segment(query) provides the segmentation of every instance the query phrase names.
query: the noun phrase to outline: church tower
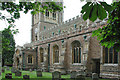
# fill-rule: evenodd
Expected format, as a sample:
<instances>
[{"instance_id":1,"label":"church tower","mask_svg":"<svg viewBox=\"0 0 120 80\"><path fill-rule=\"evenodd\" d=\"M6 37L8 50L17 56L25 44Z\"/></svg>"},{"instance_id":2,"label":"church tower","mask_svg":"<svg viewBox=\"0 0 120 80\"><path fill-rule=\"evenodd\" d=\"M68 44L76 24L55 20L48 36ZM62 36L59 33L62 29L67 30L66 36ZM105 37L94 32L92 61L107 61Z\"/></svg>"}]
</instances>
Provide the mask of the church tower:
<instances>
[{"instance_id":1,"label":"church tower","mask_svg":"<svg viewBox=\"0 0 120 80\"><path fill-rule=\"evenodd\" d=\"M31 36L31 40L32 42L35 41L39 40L40 32L45 30L49 28L59 24L63 22L63 11L60 12L56 11L58 12L50 12L46 10L45 13L46 14L40 13L42 12L35 14L37 15L32 15L32 23ZM56 4L62 4L63 7L63 2L56 2Z\"/></svg>"}]
</instances>

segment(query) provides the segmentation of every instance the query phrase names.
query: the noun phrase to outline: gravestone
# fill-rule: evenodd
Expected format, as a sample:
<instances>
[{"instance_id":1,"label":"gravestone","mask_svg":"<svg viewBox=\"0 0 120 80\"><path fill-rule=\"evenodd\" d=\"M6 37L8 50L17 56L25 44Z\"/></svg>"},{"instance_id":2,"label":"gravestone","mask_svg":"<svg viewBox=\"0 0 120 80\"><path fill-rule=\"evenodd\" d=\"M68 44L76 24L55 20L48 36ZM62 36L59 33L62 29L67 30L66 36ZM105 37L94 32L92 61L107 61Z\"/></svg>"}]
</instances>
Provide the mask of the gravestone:
<instances>
[{"instance_id":1,"label":"gravestone","mask_svg":"<svg viewBox=\"0 0 120 80\"><path fill-rule=\"evenodd\" d=\"M6 72L5 71L4 67L3 69L2 67L2 73Z\"/></svg>"},{"instance_id":2,"label":"gravestone","mask_svg":"<svg viewBox=\"0 0 120 80\"><path fill-rule=\"evenodd\" d=\"M52 80L61 80L61 73L59 71L56 71L52 72Z\"/></svg>"},{"instance_id":3,"label":"gravestone","mask_svg":"<svg viewBox=\"0 0 120 80\"><path fill-rule=\"evenodd\" d=\"M37 73L37 77L42 77L42 73L41 69L39 69L35 72Z\"/></svg>"},{"instance_id":4,"label":"gravestone","mask_svg":"<svg viewBox=\"0 0 120 80\"><path fill-rule=\"evenodd\" d=\"M6 70L10 70L9 67L6 67Z\"/></svg>"},{"instance_id":5,"label":"gravestone","mask_svg":"<svg viewBox=\"0 0 120 80\"><path fill-rule=\"evenodd\" d=\"M99 80L98 74L97 73L93 73L92 76L92 80Z\"/></svg>"},{"instance_id":6,"label":"gravestone","mask_svg":"<svg viewBox=\"0 0 120 80\"><path fill-rule=\"evenodd\" d=\"M29 75L23 75L23 79L29 79L30 78Z\"/></svg>"},{"instance_id":7,"label":"gravestone","mask_svg":"<svg viewBox=\"0 0 120 80\"><path fill-rule=\"evenodd\" d=\"M85 76L81 74L79 74L77 75L75 80L85 80Z\"/></svg>"},{"instance_id":8,"label":"gravestone","mask_svg":"<svg viewBox=\"0 0 120 80\"><path fill-rule=\"evenodd\" d=\"M30 72L32 72L32 69L29 69Z\"/></svg>"},{"instance_id":9,"label":"gravestone","mask_svg":"<svg viewBox=\"0 0 120 80\"><path fill-rule=\"evenodd\" d=\"M71 71L70 73L70 77L71 79L75 79L77 74L77 72L75 71Z\"/></svg>"},{"instance_id":10,"label":"gravestone","mask_svg":"<svg viewBox=\"0 0 120 80\"><path fill-rule=\"evenodd\" d=\"M13 67L12 66L11 72L14 73L18 70L17 69Z\"/></svg>"},{"instance_id":11,"label":"gravestone","mask_svg":"<svg viewBox=\"0 0 120 80\"><path fill-rule=\"evenodd\" d=\"M21 72L17 70L15 73L15 76L21 76L22 73Z\"/></svg>"},{"instance_id":12,"label":"gravestone","mask_svg":"<svg viewBox=\"0 0 120 80\"><path fill-rule=\"evenodd\" d=\"M85 71L81 70L77 72L79 73L77 74L81 75L86 76L86 75Z\"/></svg>"},{"instance_id":13,"label":"gravestone","mask_svg":"<svg viewBox=\"0 0 120 80\"><path fill-rule=\"evenodd\" d=\"M36 69L33 70L36 71Z\"/></svg>"},{"instance_id":14,"label":"gravestone","mask_svg":"<svg viewBox=\"0 0 120 80\"><path fill-rule=\"evenodd\" d=\"M12 73L7 73L5 76L6 79L12 79Z\"/></svg>"}]
</instances>

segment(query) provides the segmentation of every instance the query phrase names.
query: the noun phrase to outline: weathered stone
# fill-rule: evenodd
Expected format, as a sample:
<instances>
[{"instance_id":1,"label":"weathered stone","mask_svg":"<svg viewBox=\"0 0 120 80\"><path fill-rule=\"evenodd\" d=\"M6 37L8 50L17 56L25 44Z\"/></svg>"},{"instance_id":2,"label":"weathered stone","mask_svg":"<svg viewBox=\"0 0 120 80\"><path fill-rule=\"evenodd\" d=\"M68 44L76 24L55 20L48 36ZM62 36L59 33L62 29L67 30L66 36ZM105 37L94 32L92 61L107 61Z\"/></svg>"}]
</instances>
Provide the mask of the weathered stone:
<instances>
[{"instance_id":1,"label":"weathered stone","mask_svg":"<svg viewBox=\"0 0 120 80\"><path fill-rule=\"evenodd\" d=\"M6 70L10 70L9 67L6 67Z\"/></svg>"},{"instance_id":2,"label":"weathered stone","mask_svg":"<svg viewBox=\"0 0 120 80\"><path fill-rule=\"evenodd\" d=\"M81 74L79 74L77 75L75 80L85 80L85 76Z\"/></svg>"},{"instance_id":3,"label":"weathered stone","mask_svg":"<svg viewBox=\"0 0 120 80\"><path fill-rule=\"evenodd\" d=\"M14 73L18 70L17 69L13 67L12 66L11 72Z\"/></svg>"},{"instance_id":4,"label":"weathered stone","mask_svg":"<svg viewBox=\"0 0 120 80\"><path fill-rule=\"evenodd\" d=\"M61 73L59 71L55 71L53 72L52 73L52 80L60 80L61 78Z\"/></svg>"},{"instance_id":5,"label":"weathered stone","mask_svg":"<svg viewBox=\"0 0 120 80\"><path fill-rule=\"evenodd\" d=\"M6 72L5 71L4 67L3 69L2 67L2 73Z\"/></svg>"},{"instance_id":6,"label":"weathered stone","mask_svg":"<svg viewBox=\"0 0 120 80\"><path fill-rule=\"evenodd\" d=\"M20 71L16 71L15 74L15 76L21 76L22 73Z\"/></svg>"},{"instance_id":7,"label":"weathered stone","mask_svg":"<svg viewBox=\"0 0 120 80\"><path fill-rule=\"evenodd\" d=\"M86 76L86 75L85 71L82 70L77 72L79 73L77 74L81 75Z\"/></svg>"},{"instance_id":8,"label":"weathered stone","mask_svg":"<svg viewBox=\"0 0 120 80\"><path fill-rule=\"evenodd\" d=\"M75 71L71 71L70 73L70 77L71 79L75 79L77 74L77 72Z\"/></svg>"},{"instance_id":9,"label":"weathered stone","mask_svg":"<svg viewBox=\"0 0 120 80\"><path fill-rule=\"evenodd\" d=\"M32 72L32 69L29 69L30 72Z\"/></svg>"},{"instance_id":10,"label":"weathered stone","mask_svg":"<svg viewBox=\"0 0 120 80\"><path fill-rule=\"evenodd\" d=\"M12 79L12 73L7 73L5 76L6 79Z\"/></svg>"},{"instance_id":11,"label":"weathered stone","mask_svg":"<svg viewBox=\"0 0 120 80\"><path fill-rule=\"evenodd\" d=\"M40 69L36 71L37 75L37 77L42 77L42 73L41 69Z\"/></svg>"},{"instance_id":12,"label":"weathered stone","mask_svg":"<svg viewBox=\"0 0 120 80\"><path fill-rule=\"evenodd\" d=\"M23 79L29 79L30 78L29 75L23 75Z\"/></svg>"},{"instance_id":13,"label":"weathered stone","mask_svg":"<svg viewBox=\"0 0 120 80\"><path fill-rule=\"evenodd\" d=\"M93 73L92 76L92 80L99 80L98 74L97 73Z\"/></svg>"}]
</instances>

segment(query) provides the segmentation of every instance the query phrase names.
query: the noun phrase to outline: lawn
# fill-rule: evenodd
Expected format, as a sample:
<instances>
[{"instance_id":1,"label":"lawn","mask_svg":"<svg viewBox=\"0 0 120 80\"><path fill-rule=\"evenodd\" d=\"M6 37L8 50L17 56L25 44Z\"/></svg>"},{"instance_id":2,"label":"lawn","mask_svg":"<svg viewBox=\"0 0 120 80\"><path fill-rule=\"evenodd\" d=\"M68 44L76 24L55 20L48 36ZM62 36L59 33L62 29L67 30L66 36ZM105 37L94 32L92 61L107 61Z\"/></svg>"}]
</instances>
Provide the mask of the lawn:
<instances>
[{"instance_id":1,"label":"lawn","mask_svg":"<svg viewBox=\"0 0 120 80\"><path fill-rule=\"evenodd\" d=\"M22 76L20 77L15 76L15 73L12 73L12 77L13 79L11 80L23 80L22 77L23 79L23 75L30 75L30 78L32 78L28 80L52 80L52 74L49 72L43 72L42 75L44 76L40 77L37 77L36 72L37 71L28 72L30 71L22 71ZM7 73L11 73L10 69L9 71L5 71L5 73L2 73L2 80L8 80L10 79L5 79L5 74ZM67 80L72 80L74 79L69 79L70 77L70 75L62 75L61 77L66 79ZM90 78L86 78L86 80L93 80ZM101 80L110 80L108 79L98 79Z\"/></svg>"}]
</instances>

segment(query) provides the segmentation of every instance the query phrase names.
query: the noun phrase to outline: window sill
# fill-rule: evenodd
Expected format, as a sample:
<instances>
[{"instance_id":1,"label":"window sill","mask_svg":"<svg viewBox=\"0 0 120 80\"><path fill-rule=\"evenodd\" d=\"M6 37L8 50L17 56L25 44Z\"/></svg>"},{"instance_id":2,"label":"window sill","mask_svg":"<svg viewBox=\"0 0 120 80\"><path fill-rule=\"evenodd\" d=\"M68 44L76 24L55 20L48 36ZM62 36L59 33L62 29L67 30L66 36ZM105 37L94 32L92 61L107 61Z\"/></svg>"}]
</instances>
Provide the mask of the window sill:
<instances>
[{"instance_id":1,"label":"window sill","mask_svg":"<svg viewBox=\"0 0 120 80\"><path fill-rule=\"evenodd\" d=\"M118 66L118 64L103 64L103 66Z\"/></svg>"},{"instance_id":2,"label":"window sill","mask_svg":"<svg viewBox=\"0 0 120 80\"><path fill-rule=\"evenodd\" d=\"M81 63L74 63L71 65L84 65Z\"/></svg>"},{"instance_id":3,"label":"window sill","mask_svg":"<svg viewBox=\"0 0 120 80\"><path fill-rule=\"evenodd\" d=\"M54 65L59 65L61 63L54 63Z\"/></svg>"},{"instance_id":4,"label":"window sill","mask_svg":"<svg viewBox=\"0 0 120 80\"><path fill-rule=\"evenodd\" d=\"M33 63L27 63L27 65L33 65Z\"/></svg>"}]
</instances>

